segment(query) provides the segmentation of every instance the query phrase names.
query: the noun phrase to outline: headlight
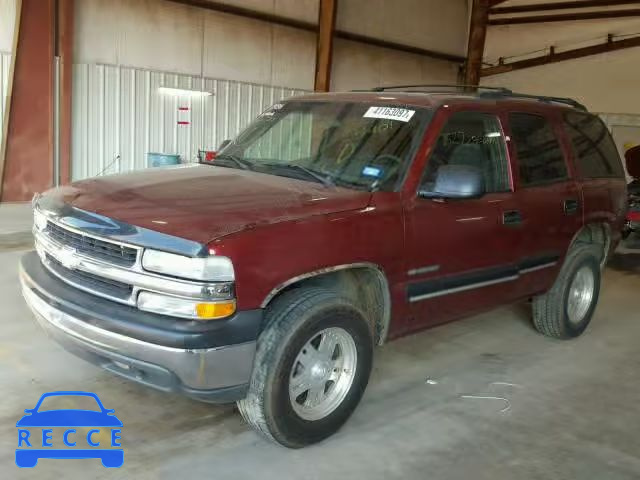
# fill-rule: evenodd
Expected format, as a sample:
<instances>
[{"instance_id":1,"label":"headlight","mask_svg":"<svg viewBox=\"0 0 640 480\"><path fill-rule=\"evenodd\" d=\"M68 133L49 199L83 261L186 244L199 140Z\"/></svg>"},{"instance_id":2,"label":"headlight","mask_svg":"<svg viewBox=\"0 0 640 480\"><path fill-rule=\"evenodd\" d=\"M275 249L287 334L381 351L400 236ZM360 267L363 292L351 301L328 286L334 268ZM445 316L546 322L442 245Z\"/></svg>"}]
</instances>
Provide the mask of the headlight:
<instances>
[{"instance_id":1,"label":"headlight","mask_svg":"<svg viewBox=\"0 0 640 480\"><path fill-rule=\"evenodd\" d=\"M47 217L41 212L40 212L37 208L33 210L34 225L37 230L42 231L47 227Z\"/></svg>"},{"instance_id":2,"label":"headlight","mask_svg":"<svg viewBox=\"0 0 640 480\"><path fill-rule=\"evenodd\" d=\"M138 309L175 317L203 320L212 320L227 317L235 312L236 305L234 300L218 302L206 302L199 300L187 299L168 296L144 291L139 293L138 298Z\"/></svg>"},{"instance_id":3,"label":"headlight","mask_svg":"<svg viewBox=\"0 0 640 480\"><path fill-rule=\"evenodd\" d=\"M142 265L144 269L155 272L183 278L195 280L224 282L234 280L234 275L233 266L231 261L228 257L215 256L196 258L189 257L153 250L145 250L142 259Z\"/></svg>"}]
</instances>

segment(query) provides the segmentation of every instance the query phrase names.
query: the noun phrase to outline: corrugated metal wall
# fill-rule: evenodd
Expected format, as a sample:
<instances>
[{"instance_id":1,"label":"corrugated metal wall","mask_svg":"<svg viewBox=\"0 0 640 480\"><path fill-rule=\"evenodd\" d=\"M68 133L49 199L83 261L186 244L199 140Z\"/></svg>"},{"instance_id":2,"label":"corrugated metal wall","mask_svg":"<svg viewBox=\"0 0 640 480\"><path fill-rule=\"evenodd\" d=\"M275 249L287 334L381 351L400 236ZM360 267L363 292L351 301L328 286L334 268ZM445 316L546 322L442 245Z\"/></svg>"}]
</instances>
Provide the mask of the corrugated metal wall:
<instances>
[{"instance_id":1,"label":"corrugated metal wall","mask_svg":"<svg viewBox=\"0 0 640 480\"><path fill-rule=\"evenodd\" d=\"M265 108L283 98L307 92L299 90L164 72L152 71L120 66L92 64L76 64L74 68L73 89L72 176L74 180L105 174L129 171L146 167L146 152L155 152L179 154L184 162L195 161L199 149L214 150L223 140L233 137ZM213 96L203 97L172 96L157 92L160 86L213 92Z\"/></svg>"},{"instance_id":2,"label":"corrugated metal wall","mask_svg":"<svg viewBox=\"0 0 640 480\"><path fill-rule=\"evenodd\" d=\"M7 100L9 81L9 77L11 62L11 54L6 52L0 52L0 145L2 142L3 129L2 124L4 117L7 104Z\"/></svg>"}]
</instances>

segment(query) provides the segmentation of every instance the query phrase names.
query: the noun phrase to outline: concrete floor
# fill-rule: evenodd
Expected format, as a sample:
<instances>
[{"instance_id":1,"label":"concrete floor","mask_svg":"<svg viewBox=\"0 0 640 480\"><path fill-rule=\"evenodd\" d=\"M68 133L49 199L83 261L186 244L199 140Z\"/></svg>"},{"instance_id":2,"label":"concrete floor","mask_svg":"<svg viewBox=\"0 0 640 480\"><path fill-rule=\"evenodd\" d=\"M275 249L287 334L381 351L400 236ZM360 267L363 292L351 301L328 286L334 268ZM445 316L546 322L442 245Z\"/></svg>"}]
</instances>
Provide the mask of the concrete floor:
<instances>
[{"instance_id":1,"label":"concrete floor","mask_svg":"<svg viewBox=\"0 0 640 480\"><path fill-rule=\"evenodd\" d=\"M245 426L233 407L211 406L146 389L120 379L78 360L47 339L37 326L19 296L16 269L20 251L0 252L0 419L0 478L125 478L308 479L345 478L390 479L562 479L599 480L640 478L640 312L636 306L640 295L640 254L617 255L606 272L601 300L592 325L584 336L572 342L553 341L535 333L528 322L526 305L518 305L448 325L388 344L378 351L372 381L360 407L340 433L322 444L294 452L265 442ZM17 434L15 423L27 408L31 408L42 393L54 390L86 390L96 392L123 422L124 466L118 471L104 469L98 460L41 460L35 469L21 470L14 463ZM502 396L510 401L510 410L503 412L503 401L465 398L461 395Z\"/></svg>"}]
</instances>

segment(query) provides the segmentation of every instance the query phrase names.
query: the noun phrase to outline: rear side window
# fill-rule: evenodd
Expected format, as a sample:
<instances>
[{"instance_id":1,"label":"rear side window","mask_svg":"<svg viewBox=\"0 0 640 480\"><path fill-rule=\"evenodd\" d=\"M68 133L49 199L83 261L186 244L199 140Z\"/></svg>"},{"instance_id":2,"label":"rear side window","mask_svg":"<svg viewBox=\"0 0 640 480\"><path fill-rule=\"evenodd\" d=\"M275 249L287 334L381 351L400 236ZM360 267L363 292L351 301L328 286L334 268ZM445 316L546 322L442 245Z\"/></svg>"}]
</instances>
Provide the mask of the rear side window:
<instances>
[{"instance_id":1,"label":"rear side window","mask_svg":"<svg viewBox=\"0 0 640 480\"><path fill-rule=\"evenodd\" d=\"M624 171L620 161L616 147L605 125L598 117L591 115L571 112L564 116L565 125L573 146L574 152L580 173L584 178L618 177L624 177Z\"/></svg>"},{"instance_id":2,"label":"rear side window","mask_svg":"<svg viewBox=\"0 0 640 480\"><path fill-rule=\"evenodd\" d=\"M562 150L551 125L545 117L538 115L523 113L511 113L510 120L512 139L515 144L519 166L520 186L536 185L560 181L568 177L566 164Z\"/></svg>"}]
</instances>

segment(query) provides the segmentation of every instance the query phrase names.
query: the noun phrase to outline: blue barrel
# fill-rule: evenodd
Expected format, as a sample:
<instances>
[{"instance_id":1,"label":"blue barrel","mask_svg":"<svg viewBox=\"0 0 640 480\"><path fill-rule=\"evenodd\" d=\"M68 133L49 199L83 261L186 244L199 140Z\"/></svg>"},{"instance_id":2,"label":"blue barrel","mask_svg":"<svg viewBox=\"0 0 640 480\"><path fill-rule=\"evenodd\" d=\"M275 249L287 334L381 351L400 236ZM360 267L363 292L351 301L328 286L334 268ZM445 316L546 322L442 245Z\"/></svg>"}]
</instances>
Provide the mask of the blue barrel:
<instances>
[{"instance_id":1,"label":"blue barrel","mask_svg":"<svg viewBox=\"0 0 640 480\"><path fill-rule=\"evenodd\" d=\"M151 153L147 153L147 167L158 167L174 165L180 164L180 155L175 154L153 153L149 152Z\"/></svg>"}]
</instances>

